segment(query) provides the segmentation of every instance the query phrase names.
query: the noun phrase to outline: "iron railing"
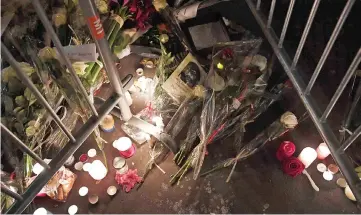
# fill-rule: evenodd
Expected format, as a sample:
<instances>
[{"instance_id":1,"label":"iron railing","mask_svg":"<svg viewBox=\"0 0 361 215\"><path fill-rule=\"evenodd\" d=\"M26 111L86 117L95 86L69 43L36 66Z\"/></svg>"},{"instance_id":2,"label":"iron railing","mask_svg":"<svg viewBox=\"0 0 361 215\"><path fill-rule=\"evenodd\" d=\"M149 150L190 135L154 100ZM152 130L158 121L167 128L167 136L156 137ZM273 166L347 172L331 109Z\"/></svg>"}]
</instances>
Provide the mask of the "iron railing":
<instances>
[{"instance_id":1,"label":"iron railing","mask_svg":"<svg viewBox=\"0 0 361 215\"><path fill-rule=\"evenodd\" d=\"M123 121L127 121L133 117L129 107L125 100L123 86L111 57L112 55L107 41L104 37L104 30L101 23L92 0L80 0L79 2L85 17L88 21L88 25L101 57L104 63L107 74L116 94L106 100L99 109L99 111L96 110L79 78L78 77L69 59L66 55L60 41L55 32L39 0L31 0L32 4L46 31L50 33L52 40L58 51L60 57L70 72L74 81L79 88L81 93L85 98L93 114L83 126L73 135L66 127L56 113L22 69L5 45L1 42L1 50L2 56L10 65L15 71L17 75L22 81L31 91L37 99L45 108L56 123L69 139L69 142L49 164L46 163L30 149L5 126L1 124L1 129L12 141L17 147L27 154L45 168L22 194L18 194L2 183L1 184L1 191L15 199L15 203L8 209L7 213L16 214L22 213L40 191L66 161L84 142L99 124L104 117L112 111L115 106L119 105ZM131 84L127 75L125 84ZM91 30L96 28L96 32ZM102 32L101 35L96 33Z\"/></svg>"},{"instance_id":2,"label":"iron railing","mask_svg":"<svg viewBox=\"0 0 361 215\"><path fill-rule=\"evenodd\" d=\"M41 5L39 0L32 0L32 4L45 28L50 34L61 58L71 73L75 81L79 86L83 95L86 99L91 108L93 115L79 130L75 135L71 134L45 99L20 67L7 48L1 43L1 52L3 57L14 69L18 75L46 109L70 141L50 163L46 163L31 150L2 124L0 129L22 150L44 167L44 169L22 195L16 193L1 183L1 191L15 199L15 202L6 213L22 213L44 186L65 162L82 144L99 124L102 119L118 104L123 120L131 122L138 127L149 132L159 138L159 131L149 124L145 123L141 119L134 118L125 100L123 87L113 63L108 43L104 36L104 31L92 0L78 0L88 22L88 26L95 42L114 90L115 94L105 101L97 111L88 96L63 49L59 40ZM313 86L344 23L356 0L348 0L317 66L307 87L302 79L298 70L297 64L321 0L315 0L293 60L289 56L283 46L289 23L296 0L291 0L280 37L278 38L271 26L277 0L272 0L267 20L260 10L261 0L245 0L278 59L289 77L322 137L327 144L335 160L346 179L357 200L361 202L361 182L356 174L350 161L344 152L361 134L361 126L355 130L351 136L341 144L327 122L327 118L356 69L361 60L361 48L357 53L346 74L327 107L322 114L310 93ZM355 108L358 101L354 100L351 106L351 110ZM355 93L361 95L361 84ZM131 83L128 79L125 84ZM350 122L350 117L346 120Z\"/></svg>"},{"instance_id":3,"label":"iron railing","mask_svg":"<svg viewBox=\"0 0 361 215\"><path fill-rule=\"evenodd\" d=\"M352 76L353 76L361 60L361 46L359 49L331 100L323 113L320 110L317 104L311 94L311 90L342 28L356 0L348 0L339 18L314 72L307 86L301 77L297 65L300 56L312 24L321 0L315 0L311 10L293 60L289 56L283 46L284 40L295 3L295 0L290 0L289 6L279 39L271 26L273 14L277 0L272 0L267 20L260 10L262 0L245 0L251 11L282 66L290 79L322 138L327 144L335 161L340 169L358 202L361 202L361 181L357 175L351 162L345 152L348 147L361 135L361 126L356 129L343 143L339 141L327 121L328 117ZM356 99L352 102L350 111L355 110L358 100ZM356 94L361 94L361 83L357 90ZM350 115L346 121L350 121Z\"/></svg>"}]
</instances>

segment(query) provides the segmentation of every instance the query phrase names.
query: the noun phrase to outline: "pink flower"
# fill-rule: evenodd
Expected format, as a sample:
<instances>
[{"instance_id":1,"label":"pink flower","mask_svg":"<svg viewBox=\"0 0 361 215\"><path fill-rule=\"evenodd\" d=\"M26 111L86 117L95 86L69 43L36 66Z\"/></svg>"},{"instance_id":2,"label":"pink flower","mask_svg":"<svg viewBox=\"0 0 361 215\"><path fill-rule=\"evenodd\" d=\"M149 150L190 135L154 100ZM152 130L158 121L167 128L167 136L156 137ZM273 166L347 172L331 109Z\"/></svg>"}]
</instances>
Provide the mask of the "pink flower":
<instances>
[{"instance_id":1,"label":"pink flower","mask_svg":"<svg viewBox=\"0 0 361 215\"><path fill-rule=\"evenodd\" d=\"M135 185L136 184L141 182L142 180L142 178L137 175L137 171L136 169L134 170L129 169L126 173L122 174L116 173L115 179L117 183L123 186L123 190L126 192L129 192Z\"/></svg>"}]
</instances>

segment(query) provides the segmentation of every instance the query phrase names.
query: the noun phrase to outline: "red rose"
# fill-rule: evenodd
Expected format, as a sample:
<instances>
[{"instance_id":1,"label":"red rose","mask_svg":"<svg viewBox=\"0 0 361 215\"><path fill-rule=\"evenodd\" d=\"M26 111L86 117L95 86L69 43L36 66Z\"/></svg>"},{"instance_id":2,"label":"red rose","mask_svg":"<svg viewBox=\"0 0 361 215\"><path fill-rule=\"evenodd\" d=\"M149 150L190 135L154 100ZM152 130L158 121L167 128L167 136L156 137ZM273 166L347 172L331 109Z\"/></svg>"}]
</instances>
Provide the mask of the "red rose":
<instances>
[{"instance_id":1,"label":"red rose","mask_svg":"<svg viewBox=\"0 0 361 215\"><path fill-rule=\"evenodd\" d=\"M279 161L282 161L289 157L291 157L294 153L296 148L293 142L287 141L283 141L285 142L282 142L277 151L276 156Z\"/></svg>"},{"instance_id":2,"label":"red rose","mask_svg":"<svg viewBox=\"0 0 361 215\"><path fill-rule=\"evenodd\" d=\"M304 164L297 158L295 157L289 157L282 162L282 166L283 172L293 177L295 177L300 174L302 173L302 172L305 168Z\"/></svg>"}]
</instances>

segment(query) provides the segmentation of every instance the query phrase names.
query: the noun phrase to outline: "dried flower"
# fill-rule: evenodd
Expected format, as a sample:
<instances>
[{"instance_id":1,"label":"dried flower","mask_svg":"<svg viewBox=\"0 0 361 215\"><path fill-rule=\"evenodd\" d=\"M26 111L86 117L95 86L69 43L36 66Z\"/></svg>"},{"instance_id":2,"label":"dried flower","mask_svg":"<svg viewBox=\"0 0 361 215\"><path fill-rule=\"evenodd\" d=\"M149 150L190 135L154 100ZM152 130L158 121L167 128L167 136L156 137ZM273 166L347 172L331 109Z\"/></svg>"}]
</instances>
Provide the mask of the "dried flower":
<instances>
[{"instance_id":1,"label":"dried flower","mask_svg":"<svg viewBox=\"0 0 361 215\"><path fill-rule=\"evenodd\" d=\"M56 28L60 27L62 25L66 24L67 20L67 10L64 8L58 8L54 11L57 11L53 14L52 19L52 21Z\"/></svg>"}]
</instances>

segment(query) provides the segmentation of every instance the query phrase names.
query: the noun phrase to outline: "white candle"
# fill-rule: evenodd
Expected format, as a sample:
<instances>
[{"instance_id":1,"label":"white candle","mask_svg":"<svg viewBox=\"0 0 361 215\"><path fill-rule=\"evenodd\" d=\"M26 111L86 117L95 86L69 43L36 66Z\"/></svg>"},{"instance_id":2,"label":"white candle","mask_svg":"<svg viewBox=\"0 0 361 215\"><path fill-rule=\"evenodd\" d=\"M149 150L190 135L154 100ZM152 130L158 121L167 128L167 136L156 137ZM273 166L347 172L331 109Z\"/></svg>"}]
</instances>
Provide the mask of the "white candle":
<instances>
[{"instance_id":1,"label":"white candle","mask_svg":"<svg viewBox=\"0 0 361 215\"><path fill-rule=\"evenodd\" d=\"M68 209L68 211L69 215L73 215L77 213L78 209L79 208L75 205L71 205Z\"/></svg>"},{"instance_id":2,"label":"white candle","mask_svg":"<svg viewBox=\"0 0 361 215\"><path fill-rule=\"evenodd\" d=\"M107 190L108 195L112 196L116 194L117 190L118 189L114 186L109 186Z\"/></svg>"},{"instance_id":3,"label":"white candle","mask_svg":"<svg viewBox=\"0 0 361 215\"><path fill-rule=\"evenodd\" d=\"M113 142L113 147L114 147L120 151L127 151L130 147L131 149L132 143L132 142L130 138L126 137L122 137L118 139Z\"/></svg>"},{"instance_id":4,"label":"white candle","mask_svg":"<svg viewBox=\"0 0 361 215\"><path fill-rule=\"evenodd\" d=\"M305 166L305 168L308 168L313 161L317 158L317 153L314 149L310 147L307 147L303 149L298 157L298 158Z\"/></svg>"},{"instance_id":5,"label":"white candle","mask_svg":"<svg viewBox=\"0 0 361 215\"><path fill-rule=\"evenodd\" d=\"M327 143L321 143L316 150L317 152L317 158L322 160L326 158L329 154L330 156L330 151L327 145L325 144Z\"/></svg>"},{"instance_id":6,"label":"white candle","mask_svg":"<svg viewBox=\"0 0 361 215\"><path fill-rule=\"evenodd\" d=\"M317 169L319 172L323 172L322 173L326 171L327 169L326 165L322 163L320 163L317 165Z\"/></svg>"},{"instance_id":7,"label":"white candle","mask_svg":"<svg viewBox=\"0 0 361 215\"><path fill-rule=\"evenodd\" d=\"M329 171L325 171L323 174L323 178L328 181L331 181L333 178L333 174Z\"/></svg>"},{"instance_id":8,"label":"white candle","mask_svg":"<svg viewBox=\"0 0 361 215\"><path fill-rule=\"evenodd\" d=\"M99 160L94 160L91 165L91 167L89 171L89 173L92 178L96 180L100 180L104 178L107 174L107 170L103 163Z\"/></svg>"},{"instance_id":9,"label":"white candle","mask_svg":"<svg viewBox=\"0 0 361 215\"><path fill-rule=\"evenodd\" d=\"M88 154L89 157L95 157L96 155L97 154L95 149L90 149L87 154Z\"/></svg>"},{"instance_id":10,"label":"white candle","mask_svg":"<svg viewBox=\"0 0 361 215\"><path fill-rule=\"evenodd\" d=\"M84 186L79 189L79 194L80 196L84 196L87 195L88 191L88 188Z\"/></svg>"},{"instance_id":11,"label":"white candle","mask_svg":"<svg viewBox=\"0 0 361 215\"><path fill-rule=\"evenodd\" d=\"M33 173L37 175L41 173L44 169L44 167L38 163L36 163L33 167L32 172L33 170ZM50 163L51 159L44 159L44 162L48 164Z\"/></svg>"},{"instance_id":12,"label":"white candle","mask_svg":"<svg viewBox=\"0 0 361 215\"><path fill-rule=\"evenodd\" d=\"M71 166L74 162L75 159L73 155L71 156L70 156L64 164L66 166Z\"/></svg>"},{"instance_id":13,"label":"white candle","mask_svg":"<svg viewBox=\"0 0 361 215\"><path fill-rule=\"evenodd\" d=\"M42 207L41 207L37 209L36 209L33 214L36 215L47 215L48 214L46 209Z\"/></svg>"},{"instance_id":14,"label":"white candle","mask_svg":"<svg viewBox=\"0 0 361 215\"><path fill-rule=\"evenodd\" d=\"M74 168L79 171L82 170L83 166L83 163L81 162L77 162L76 164L75 162Z\"/></svg>"},{"instance_id":15,"label":"white candle","mask_svg":"<svg viewBox=\"0 0 361 215\"><path fill-rule=\"evenodd\" d=\"M83 166L83 170L87 172L90 170L92 165L90 164L92 163L85 163Z\"/></svg>"}]
</instances>

